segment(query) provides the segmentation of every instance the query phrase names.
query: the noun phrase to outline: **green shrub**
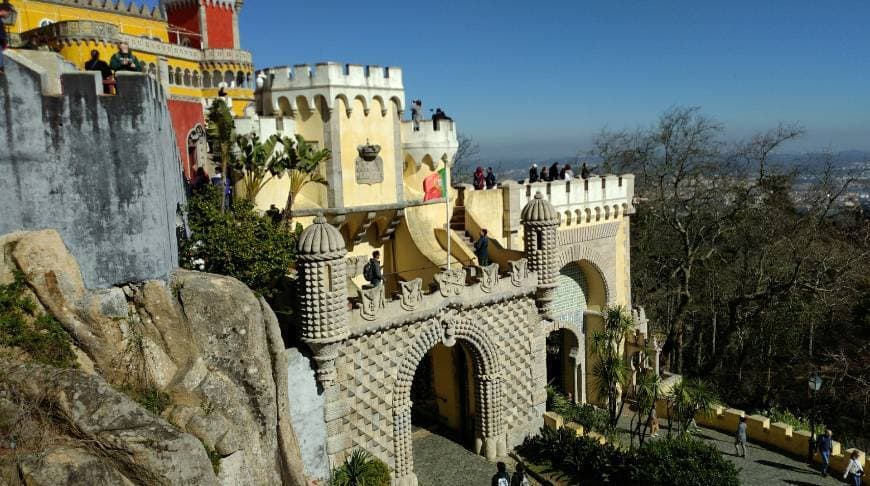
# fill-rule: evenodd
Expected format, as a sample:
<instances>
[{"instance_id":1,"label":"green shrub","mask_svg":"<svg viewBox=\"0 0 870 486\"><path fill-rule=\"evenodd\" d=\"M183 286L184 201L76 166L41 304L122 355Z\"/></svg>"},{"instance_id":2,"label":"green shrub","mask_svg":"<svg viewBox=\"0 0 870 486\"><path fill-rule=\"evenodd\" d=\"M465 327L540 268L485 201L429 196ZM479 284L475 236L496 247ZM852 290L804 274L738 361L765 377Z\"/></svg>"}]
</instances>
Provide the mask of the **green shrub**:
<instances>
[{"instance_id":1,"label":"green shrub","mask_svg":"<svg viewBox=\"0 0 870 486\"><path fill-rule=\"evenodd\" d=\"M555 430L544 426L539 435L526 438L522 444L517 447L517 452L532 463L548 465L554 469L561 471L570 477L579 478L600 478L617 476L622 469L625 462L624 454L617 448L610 444L601 444L596 440L584 436L578 437L573 430L562 428Z\"/></svg>"},{"instance_id":2,"label":"green shrub","mask_svg":"<svg viewBox=\"0 0 870 486\"><path fill-rule=\"evenodd\" d=\"M774 407L767 410L758 411L758 409L751 414L756 415L763 415L769 418L771 423L780 422L790 425L796 430L800 429L809 431L810 429L809 419L804 417L797 416L787 409L779 409ZM825 425L817 422L816 427L816 434L823 434L825 430Z\"/></svg>"},{"instance_id":3,"label":"green shrub","mask_svg":"<svg viewBox=\"0 0 870 486\"><path fill-rule=\"evenodd\" d=\"M154 387L144 387L122 386L117 389L127 395L144 408L154 414L159 416L172 403L169 395Z\"/></svg>"},{"instance_id":4,"label":"green shrub","mask_svg":"<svg viewBox=\"0 0 870 486\"><path fill-rule=\"evenodd\" d=\"M724 458L716 448L700 440L686 436L677 438L654 440L645 443L643 447L631 452L631 457L627 462L631 483L653 486L685 486L704 485L739 486L738 471L732 463Z\"/></svg>"},{"instance_id":5,"label":"green shrub","mask_svg":"<svg viewBox=\"0 0 870 486\"><path fill-rule=\"evenodd\" d=\"M191 237L181 242L180 249L182 267L235 277L269 301L279 293L294 259L295 244L298 233L257 213L252 203L243 200L235 201L228 212L221 212L222 193L218 186L210 186L189 198L187 209Z\"/></svg>"},{"instance_id":6,"label":"green shrub","mask_svg":"<svg viewBox=\"0 0 870 486\"><path fill-rule=\"evenodd\" d=\"M390 486L390 471L388 466L383 462L366 451L361 449L355 449L342 465L336 468L333 472L332 486Z\"/></svg>"},{"instance_id":7,"label":"green shrub","mask_svg":"<svg viewBox=\"0 0 870 486\"><path fill-rule=\"evenodd\" d=\"M25 280L21 271L15 273L13 282L7 285L0 285L0 346L17 348L26 352L33 361L61 368L77 367L77 363L70 336L58 321L50 315L37 313L36 306L25 294Z\"/></svg>"},{"instance_id":8,"label":"green shrub","mask_svg":"<svg viewBox=\"0 0 870 486\"><path fill-rule=\"evenodd\" d=\"M573 422L583 426L584 430L597 432L607 437L612 436L613 428L611 427L607 411L589 404L577 404L571 401L565 396L548 386L547 410L555 412L562 416L566 422Z\"/></svg>"}]
</instances>

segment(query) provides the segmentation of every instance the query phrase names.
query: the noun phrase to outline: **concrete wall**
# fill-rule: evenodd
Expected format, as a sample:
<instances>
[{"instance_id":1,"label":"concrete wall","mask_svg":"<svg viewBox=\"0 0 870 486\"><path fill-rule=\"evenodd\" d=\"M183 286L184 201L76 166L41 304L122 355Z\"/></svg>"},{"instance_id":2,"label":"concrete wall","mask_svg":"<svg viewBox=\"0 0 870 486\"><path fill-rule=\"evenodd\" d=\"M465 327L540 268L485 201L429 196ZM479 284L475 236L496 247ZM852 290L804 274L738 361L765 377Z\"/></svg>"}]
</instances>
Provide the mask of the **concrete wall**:
<instances>
[{"instance_id":1,"label":"concrete wall","mask_svg":"<svg viewBox=\"0 0 870 486\"><path fill-rule=\"evenodd\" d=\"M179 157L164 91L156 81L143 74L118 75L118 96L104 96L98 73L65 73L60 75L64 93L53 92L50 72L27 58L28 53L6 51L6 74L0 78L0 93L6 102L0 118L0 132L4 138L0 148L0 234L20 230L56 228L80 264L85 283L90 288L106 287L126 282L166 278L171 270L178 266L176 215L183 198Z\"/></svg>"}]
</instances>

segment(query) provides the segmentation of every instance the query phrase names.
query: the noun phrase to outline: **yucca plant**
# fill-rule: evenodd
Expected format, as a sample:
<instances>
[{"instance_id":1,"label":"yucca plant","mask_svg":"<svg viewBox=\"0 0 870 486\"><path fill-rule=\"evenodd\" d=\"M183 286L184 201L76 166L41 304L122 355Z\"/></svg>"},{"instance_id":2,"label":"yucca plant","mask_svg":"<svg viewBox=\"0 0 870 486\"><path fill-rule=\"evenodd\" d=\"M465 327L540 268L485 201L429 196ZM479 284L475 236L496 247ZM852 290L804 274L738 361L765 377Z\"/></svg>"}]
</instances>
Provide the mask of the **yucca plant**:
<instances>
[{"instance_id":1,"label":"yucca plant","mask_svg":"<svg viewBox=\"0 0 870 486\"><path fill-rule=\"evenodd\" d=\"M235 137L235 128L233 116L230 109L223 100L218 98L212 104L207 113L207 137L213 149L217 149L219 154L222 172L224 191L226 190L226 185L231 183L232 180L229 173L229 169L234 163L233 145ZM224 195L222 203L222 212L226 212L228 208L228 200Z\"/></svg>"},{"instance_id":2,"label":"yucca plant","mask_svg":"<svg viewBox=\"0 0 870 486\"><path fill-rule=\"evenodd\" d=\"M717 402L717 397L714 391L709 387L705 381L698 379L684 380L674 386L667 396L669 407L669 423L676 423L680 435L688 432L691 423L697 413L709 414ZM669 424L669 434L671 429Z\"/></svg>"},{"instance_id":3,"label":"yucca plant","mask_svg":"<svg viewBox=\"0 0 870 486\"><path fill-rule=\"evenodd\" d=\"M284 220L288 225L292 220L291 211L294 200L305 186L310 183L329 185L326 179L319 171L319 165L332 157L328 149L317 149L316 145L308 143L303 136L297 134L294 145L288 136L281 141L285 147L292 147L292 149L287 149L283 154L286 173L290 179L290 187L284 211Z\"/></svg>"},{"instance_id":4,"label":"yucca plant","mask_svg":"<svg viewBox=\"0 0 870 486\"><path fill-rule=\"evenodd\" d=\"M620 398L620 392L627 382L629 375L629 368L622 355L622 346L627 333L633 329L633 322L631 316L623 306L614 306L606 309L604 313L604 326L602 331L596 332L593 336L592 349L598 355L598 360L592 368L592 372L597 380L596 385L599 396L605 397L611 427L615 428L621 413Z\"/></svg>"},{"instance_id":5,"label":"yucca plant","mask_svg":"<svg viewBox=\"0 0 870 486\"><path fill-rule=\"evenodd\" d=\"M365 450L359 449L354 449L344 463L333 471L333 475L332 486L390 486L390 472L388 466L383 462Z\"/></svg>"}]
</instances>

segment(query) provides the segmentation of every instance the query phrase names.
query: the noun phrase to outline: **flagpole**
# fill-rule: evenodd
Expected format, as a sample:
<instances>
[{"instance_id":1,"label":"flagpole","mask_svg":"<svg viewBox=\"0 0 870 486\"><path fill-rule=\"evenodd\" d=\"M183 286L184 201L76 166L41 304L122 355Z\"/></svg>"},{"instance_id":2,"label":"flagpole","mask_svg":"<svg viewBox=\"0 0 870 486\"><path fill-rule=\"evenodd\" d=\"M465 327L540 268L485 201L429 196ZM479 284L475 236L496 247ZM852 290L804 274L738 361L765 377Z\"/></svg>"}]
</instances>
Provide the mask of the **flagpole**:
<instances>
[{"instance_id":1,"label":"flagpole","mask_svg":"<svg viewBox=\"0 0 870 486\"><path fill-rule=\"evenodd\" d=\"M444 163L445 175L445 181L446 181L444 189L445 204L447 245L447 270L451 270L451 232L450 223L451 217L449 195L449 190L451 182L451 177L448 157L444 154L441 159Z\"/></svg>"}]
</instances>

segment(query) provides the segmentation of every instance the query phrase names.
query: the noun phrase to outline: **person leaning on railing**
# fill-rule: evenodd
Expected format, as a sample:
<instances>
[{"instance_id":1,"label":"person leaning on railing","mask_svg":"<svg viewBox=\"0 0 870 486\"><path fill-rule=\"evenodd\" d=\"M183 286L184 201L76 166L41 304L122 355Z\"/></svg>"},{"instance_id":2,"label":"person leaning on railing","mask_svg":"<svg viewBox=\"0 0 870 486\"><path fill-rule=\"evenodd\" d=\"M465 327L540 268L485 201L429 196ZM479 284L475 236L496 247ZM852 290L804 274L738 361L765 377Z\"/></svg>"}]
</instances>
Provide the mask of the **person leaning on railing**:
<instances>
[{"instance_id":1,"label":"person leaning on railing","mask_svg":"<svg viewBox=\"0 0 870 486\"><path fill-rule=\"evenodd\" d=\"M101 74L105 94L112 94L112 91L115 84L114 78L112 70L106 62L101 59L99 51L95 49L91 51L91 59L84 64L84 69L87 71L99 71Z\"/></svg>"},{"instance_id":2,"label":"person leaning on railing","mask_svg":"<svg viewBox=\"0 0 870 486\"><path fill-rule=\"evenodd\" d=\"M118 51L112 57L110 61L110 68L116 73L120 71L139 72L143 72L143 64L130 50L129 45L125 42L120 42L118 45Z\"/></svg>"}]
</instances>

